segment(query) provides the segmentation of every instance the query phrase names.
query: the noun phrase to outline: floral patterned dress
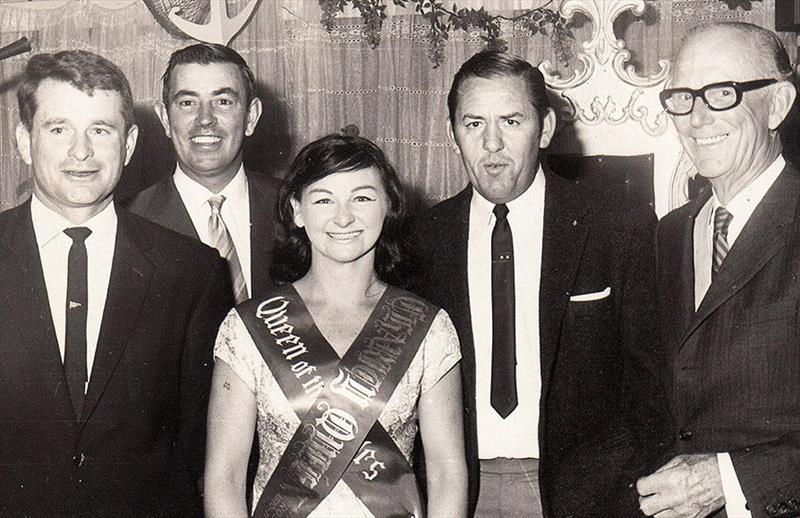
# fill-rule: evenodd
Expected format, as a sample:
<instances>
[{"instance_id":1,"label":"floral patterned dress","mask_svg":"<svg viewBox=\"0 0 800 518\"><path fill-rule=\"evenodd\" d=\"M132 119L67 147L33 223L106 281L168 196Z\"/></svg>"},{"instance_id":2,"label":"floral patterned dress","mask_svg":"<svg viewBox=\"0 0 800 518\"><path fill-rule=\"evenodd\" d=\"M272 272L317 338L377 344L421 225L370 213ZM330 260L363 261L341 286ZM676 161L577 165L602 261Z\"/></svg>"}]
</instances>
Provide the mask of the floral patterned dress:
<instances>
[{"instance_id":1,"label":"floral patterned dress","mask_svg":"<svg viewBox=\"0 0 800 518\"><path fill-rule=\"evenodd\" d=\"M300 422L235 309L227 316L220 328L215 347L215 358L228 364L253 393L257 403L257 429L259 440L260 460L253 486L254 507ZM418 401L421 395L431 389L461 358L456 332L447 313L440 309L409 367L379 417L380 423L394 440L405 457L410 460L418 425ZM320 518L375 518L343 480L339 480L331 492L309 516Z\"/></svg>"}]
</instances>

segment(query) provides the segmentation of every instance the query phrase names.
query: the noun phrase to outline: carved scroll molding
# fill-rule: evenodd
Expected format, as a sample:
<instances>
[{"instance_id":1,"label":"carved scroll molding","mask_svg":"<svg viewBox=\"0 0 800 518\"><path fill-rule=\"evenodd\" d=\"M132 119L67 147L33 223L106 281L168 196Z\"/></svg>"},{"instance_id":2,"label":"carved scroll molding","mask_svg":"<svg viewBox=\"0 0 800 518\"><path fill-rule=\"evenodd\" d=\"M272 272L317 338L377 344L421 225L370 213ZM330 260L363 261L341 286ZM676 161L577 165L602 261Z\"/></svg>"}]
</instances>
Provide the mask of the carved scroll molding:
<instances>
[{"instance_id":1,"label":"carved scroll molding","mask_svg":"<svg viewBox=\"0 0 800 518\"><path fill-rule=\"evenodd\" d=\"M589 125L604 123L615 125L630 121L638 122L646 133L653 136L663 134L667 125L667 118L657 101L657 93L669 75L670 63L666 60L659 60L659 70L653 75L640 76L629 62L631 55L623 40L616 38L613 29L613 21L628 9L638 16L643 14L646 6L644 0L564 0L560 6L560 13L569 20L577 13L582 13L591 21L593 28L590 39L582 43L581 50L577 55L580 65L569 78L561 78L551 63L545 60L540 66L551 89L562 98L566 106L565 118ZM604 95L591 95L597 92L608 93Z\"/></svg>"}]
</instances>

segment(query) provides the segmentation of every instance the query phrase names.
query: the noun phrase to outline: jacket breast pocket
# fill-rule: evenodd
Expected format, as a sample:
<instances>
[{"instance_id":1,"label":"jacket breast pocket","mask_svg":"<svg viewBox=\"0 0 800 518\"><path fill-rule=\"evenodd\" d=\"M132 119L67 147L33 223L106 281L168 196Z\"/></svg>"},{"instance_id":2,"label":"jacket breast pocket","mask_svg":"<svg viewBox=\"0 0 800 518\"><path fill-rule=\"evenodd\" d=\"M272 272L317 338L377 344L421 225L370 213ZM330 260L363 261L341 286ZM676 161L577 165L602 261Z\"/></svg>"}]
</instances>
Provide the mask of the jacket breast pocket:
<instances>
[{"instance_id":1,"label":"jacket breast pocket","mask_svg":"<svg viewBox=\"0 0 800 518\"><path fill-rule=\"evenodd\" d=\"M748 349L774 348L783 349L789 344L796 341L797 333L797 299L791 299L752 308L741 312L735 318L733 326L733 341Z\"/></svg>"},{"instance_id":2,"label":"jacket breast pocket","mask_svg":"<svg viewBox=\"0 0 800 518\"><path fill-rule=\"evenodd\" d=\"M770 322L796 316L798 300L791 299L750 308L742 312L738 323L742 325L749 324L756 324L762 322Z\"/></svg>"},{"instance_id":3,"label":"jacket breast pocket","mask_svg":"<svg viewBox=\"0 0 800 518\"><path fill-rule=\"evenodd\" d=\"M612 299L612 292L610 286L603 289L582 293L571 294L569 299L568 312L572 315L579 318L602 318L609 310Z\"/></svg>"}]
</instances>

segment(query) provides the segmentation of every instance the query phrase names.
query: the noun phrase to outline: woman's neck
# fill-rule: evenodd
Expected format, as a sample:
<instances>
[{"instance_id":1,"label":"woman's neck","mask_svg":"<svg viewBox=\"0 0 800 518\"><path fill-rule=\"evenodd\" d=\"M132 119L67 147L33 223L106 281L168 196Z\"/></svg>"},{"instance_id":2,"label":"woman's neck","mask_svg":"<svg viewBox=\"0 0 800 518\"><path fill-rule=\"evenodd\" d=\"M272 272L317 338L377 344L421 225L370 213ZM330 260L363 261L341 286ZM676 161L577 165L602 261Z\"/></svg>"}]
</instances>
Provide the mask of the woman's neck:
<instances>
[{"instance_id":1,"label":"woman's neck","mask_svg":"<svg viewBox=\"0 0 800 518\"><path fill-rule=\"evenodd\" d=\"M319 261L313 261L308 273L294 284L298 291L308 303L350 307L370 301L375 301L383 291L384 284L379 281L375 272L373 261L357 261L345 264Z\"/></svg>"}]
</instances>

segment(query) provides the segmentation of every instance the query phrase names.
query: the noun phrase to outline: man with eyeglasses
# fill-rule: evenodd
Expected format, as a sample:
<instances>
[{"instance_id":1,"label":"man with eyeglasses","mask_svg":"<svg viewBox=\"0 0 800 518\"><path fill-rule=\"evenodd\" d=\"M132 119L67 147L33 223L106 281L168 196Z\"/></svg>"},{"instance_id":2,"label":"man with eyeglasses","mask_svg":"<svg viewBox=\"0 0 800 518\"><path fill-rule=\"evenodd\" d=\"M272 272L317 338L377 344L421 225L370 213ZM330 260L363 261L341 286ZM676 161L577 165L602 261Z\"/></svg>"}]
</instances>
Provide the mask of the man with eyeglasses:
<instances>
[{"instance_id":1,"label":"man with eyeglasses","mask_svg":"<svg viewBox=\"0 0 800 518\"><path fill-rule=\"evenodd\" d=\"M704 25L690 32L678 53L669 87L661 95L661 103L671 116L684 147L700 174L711 182L693 201L667 215L658 225L658 288L663 342L671 361L671 398L675 429L674 457L654 473L637 481L641 509L646 515L661 518L685 517L780 518L800 515L800 312L800 177L796 168L783 159L779 130L794 101L793 69L782 43L772 32L747 23Z\"/></svg>"}]
</instances>

